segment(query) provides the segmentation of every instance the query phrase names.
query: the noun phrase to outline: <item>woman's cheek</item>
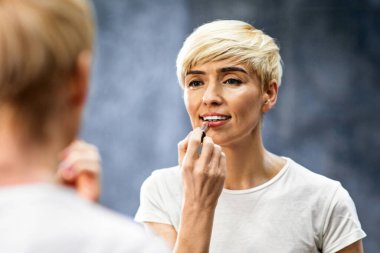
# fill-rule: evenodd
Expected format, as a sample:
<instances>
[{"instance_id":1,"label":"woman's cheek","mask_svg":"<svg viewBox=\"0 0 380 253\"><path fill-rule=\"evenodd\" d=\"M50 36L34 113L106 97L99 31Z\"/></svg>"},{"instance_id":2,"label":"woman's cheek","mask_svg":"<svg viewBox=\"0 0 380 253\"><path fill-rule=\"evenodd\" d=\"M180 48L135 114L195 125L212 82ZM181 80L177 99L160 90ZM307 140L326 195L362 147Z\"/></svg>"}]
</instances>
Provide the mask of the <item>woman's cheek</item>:
<instances>
[{"instance_id":1,"label":"woman's cheek","mask_svg":"<svg viewBox=\"0 0 380 253\"><path fill-rule=\"evenodd\" d=\"M201 102L196 94L190 94L192 95L186 94L188 95L185 94L184 98L185 106L187 111L193 128L194 128L199 125L199 111Z\"/></svg>"}]
</instances>

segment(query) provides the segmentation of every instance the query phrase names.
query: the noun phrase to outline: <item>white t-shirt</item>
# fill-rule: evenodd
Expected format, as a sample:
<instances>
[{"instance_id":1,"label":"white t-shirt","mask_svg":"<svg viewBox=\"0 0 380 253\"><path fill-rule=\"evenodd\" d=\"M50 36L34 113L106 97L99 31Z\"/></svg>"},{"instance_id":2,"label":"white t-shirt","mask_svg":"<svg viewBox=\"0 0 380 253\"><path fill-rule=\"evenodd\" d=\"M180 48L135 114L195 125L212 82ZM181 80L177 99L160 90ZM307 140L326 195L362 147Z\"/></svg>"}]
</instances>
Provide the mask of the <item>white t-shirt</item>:
<instances>
[{"instance_id":1,"label":"white t-shirt","mask_svg":"<svg viewBox=\"0 0 380 253\"><path fill-rule=\"evenodd\" d=\"M37 183L28 185L5 187L0 187L0 252L5 253L130 253L140 252L149 253L169 253L168 247L156 237L148 236L141 226L96 204L81 199L70 189L46 183Z\"/></svg>"},{"instance_id":2,"label":"white t-shirt","mask_svg":"<svg viewBox=\"0 0 380 253\"><path fill-rule=\"evenodd\" d=\"M319 252L330 253L335 252L366 236L361 227L353 201L346 190L338 182L314 173L286 157L287 163L277 175L262 185L246 190L233 190L223 189L216 208L210 246L210 253L280 253L315 253ZM154 171L150 177L145 181L141 189L140 206L134 219L139 222L155 222L173 225L178 232L181 215L182 188L181 170L177 167Z\"/></svg>"}]
</instances>

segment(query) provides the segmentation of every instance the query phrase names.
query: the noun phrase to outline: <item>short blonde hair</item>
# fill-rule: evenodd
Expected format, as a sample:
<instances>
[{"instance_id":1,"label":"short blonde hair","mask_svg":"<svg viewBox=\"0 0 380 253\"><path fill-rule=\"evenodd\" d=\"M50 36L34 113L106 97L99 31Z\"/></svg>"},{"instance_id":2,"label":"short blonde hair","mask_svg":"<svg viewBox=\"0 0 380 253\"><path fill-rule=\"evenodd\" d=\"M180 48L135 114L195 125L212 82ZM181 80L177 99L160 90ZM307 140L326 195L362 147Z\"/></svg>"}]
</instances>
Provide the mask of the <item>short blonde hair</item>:
<instances>
[{"instance_id":1,"label":"short blonde hair","mask_svg":"<svg viewBox=\"0 0 380 253\"><path fill-rule=\"evenodd\" d=\"M177 68L177 76L182 88L186 73L193 67L197 65L209 62L229 59L238 61L240 63L246 63L250 65L258 76L263 86L267 85L269 81L275 79L280 86L282 73L281 57L279 53L279 48L274 39L247 23L235 20L218 20L203 25L197 28L185 41L178 55L176 64Z\"/></svg>"},{"instance_id":2,"label":"short blonde hair","mask_svg":"<svg viewBox=\"0 0 380 253\"><path fill-rule=\"evenodd\" d=\"M14 109L28 126L32 124L36 128L41 127L59 105L58 99L62 90L73 73L78 57L82 51L92 50L93 38L93 22L90 8L86 0L0 0L0 106L5 105Z\"/></svg>"}]
</instances>

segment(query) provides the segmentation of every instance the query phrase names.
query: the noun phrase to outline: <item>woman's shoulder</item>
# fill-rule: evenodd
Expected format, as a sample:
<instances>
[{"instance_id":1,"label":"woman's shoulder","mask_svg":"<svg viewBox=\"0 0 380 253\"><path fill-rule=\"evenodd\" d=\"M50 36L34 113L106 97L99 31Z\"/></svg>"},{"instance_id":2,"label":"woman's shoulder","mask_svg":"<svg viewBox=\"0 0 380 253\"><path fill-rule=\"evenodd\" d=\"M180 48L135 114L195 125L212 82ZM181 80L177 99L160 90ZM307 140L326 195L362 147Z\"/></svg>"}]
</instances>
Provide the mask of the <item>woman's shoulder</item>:
<instances>
[{"instance_id":1,"label":"woman's shoulder","mask_svg":"<svg viewBox=\"0 0 380 253\"><path fill-rule=\"evenodd\" d=\"M178 165L176 166L164 168L159 169L155 170L152 172L150 177L155 177L160 178L165 177L163 178L170 177L181 177L181 174L179 166Z\"/></svg>"},{"instance_id":2,"label":"woman's shoulder","mask_svg":"<svg viewBox=\"0 0 380 253\"><path fill-rule=\"evenodd\" d=\"M157 190L163 188L179 187L181 184L181 172L179 166L175 166L171 167L154 170L151 174L144 182L142 188L148 188L152 189L153 188Z\"/></svg>"},{"instance_id":3,"label":"woman's shoulder","mask_svg":"<svg viewBox=\"0 0 380 253\"><path fill-rule=\"evenodd\" d=\"M289 174L288 176L291 181L300 187L302 186L309 189L314 190L318 190L325 191L323 190L332 191L337 190L341 185L339 181L330 178L324 175L315 172L296 162L289 158L288 158L288 168Z\"/></svg>"},{"instance_id":4,"label":"woman's shoulder","mask_svg":"<svg viewBox=\"0 0 380 253\"><path fill-rule=\"evenodd\" d=\"M298 200L304 200L321 212L325 214L331 207L341 203L346 206L347 202L350 206L352 201L346 189L341 184L339 181L330 178L324 175L319 174L289 159L289 163L287 179L284 183L288 186L287 188L294 198Z\"/></svg>"}]
</instances>

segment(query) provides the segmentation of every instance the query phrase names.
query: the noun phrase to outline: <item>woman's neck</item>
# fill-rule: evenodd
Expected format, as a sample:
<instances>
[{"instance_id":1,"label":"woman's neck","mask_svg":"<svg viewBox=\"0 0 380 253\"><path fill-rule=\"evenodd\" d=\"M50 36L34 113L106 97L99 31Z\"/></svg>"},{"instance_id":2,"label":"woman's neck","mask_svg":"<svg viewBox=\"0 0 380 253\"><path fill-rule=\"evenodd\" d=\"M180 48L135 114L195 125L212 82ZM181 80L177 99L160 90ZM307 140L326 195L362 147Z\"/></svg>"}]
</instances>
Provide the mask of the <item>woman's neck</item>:
<instances>
[{"instance_id":1,"label":"woman's neck","mask_svg":"<svg viewBox=\"0 0 380 253\"><path fill-rule=\"evenodd\" d=\"M57 165L57 147L49 144L38 144L30 142L22 141L23 137L18 133L12 125L4 122L4 117L0 122L0 186L11 185L44 181L54 181L54 169Z\"/></svg>"},{"instance_id":2,"label":"woman's neck","mask_svg":"<svg viewBox=\"0 0 380 253\"><path fill-rule=\"evenodd\" d=\"M226 155L227 163L227 175L224 188L235 190L254 188L254 187L262 184L274 177L281 169L285 165L286 161L282 158L267 151L264 147L262 142L261 135L250 136L250 138L246 138L238 143L227 147L223 147L223 151Z\"/></svg>"}]
</instances>

